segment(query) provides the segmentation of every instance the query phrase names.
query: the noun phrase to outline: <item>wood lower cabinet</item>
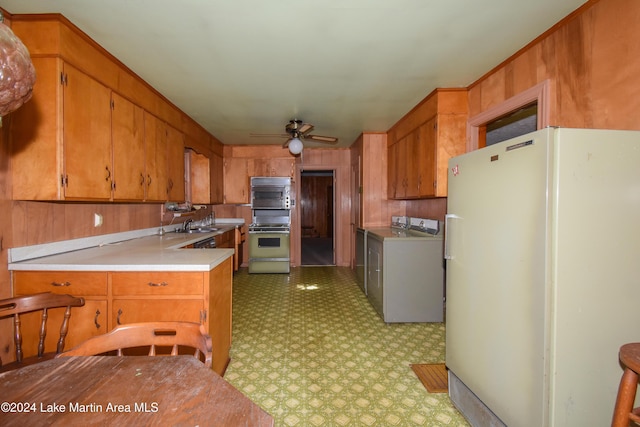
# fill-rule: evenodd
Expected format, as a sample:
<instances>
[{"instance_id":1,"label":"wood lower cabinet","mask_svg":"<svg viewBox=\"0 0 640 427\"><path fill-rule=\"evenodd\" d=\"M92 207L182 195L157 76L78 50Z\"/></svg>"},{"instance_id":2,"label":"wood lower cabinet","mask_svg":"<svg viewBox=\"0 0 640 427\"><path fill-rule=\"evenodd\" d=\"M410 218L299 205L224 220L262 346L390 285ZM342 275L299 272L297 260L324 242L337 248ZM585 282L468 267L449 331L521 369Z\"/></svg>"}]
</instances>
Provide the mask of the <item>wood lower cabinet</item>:
<instances>
[{"instance_id":1,"label":"wood lower cabinet","mask_svg":"<svg viewBox=\"0 0 640 427\"><path fill-rule=\"evenodd\" d=\"M68 349L80 343L93 336L108 332L108 323L107 272L44 272L14 271L13 276L13 296L27 295L44 292L52 292L58 294L68 294L85 298L85 306L72 308L72 312L69 325L69 330L64 347ZM25 335L23 349L26 356L37 354L37 340L31 339L27 336L26 331L38 331L40 323L40 313L22 316L22 330ZM65 308L49 310L48 328L60 328ZM50 329L45 342L47 351L55 351L58 337L57 330Z\"/></svg>"},{"instance_id":2,"label":"wood lower cabinet","mask_svg":"<svg viewBox=\"0 0 640 427\"><path fill-rule=\"evenodd\" d=\"M233 257L229 257L209 272L159 272L151 271L129 272L79 272L13 271L14 296L50 291L85 297L85 307L73 308L66 345L67 350L92 336L105 333L121 324L151 321L190 321L204 324L213 340L213 368L219 375L223 374L229 362L229 352L231 344L232 312L231 304ZM39 315L25 319L23 331L38 330ZM25 345L25 355L37 354L37 343ZM50 319L57 323L63 314L63 309L50 313ZM55 349L55 334L51 334L47 339L47 349Z\"/></svg>"}]
</instances>

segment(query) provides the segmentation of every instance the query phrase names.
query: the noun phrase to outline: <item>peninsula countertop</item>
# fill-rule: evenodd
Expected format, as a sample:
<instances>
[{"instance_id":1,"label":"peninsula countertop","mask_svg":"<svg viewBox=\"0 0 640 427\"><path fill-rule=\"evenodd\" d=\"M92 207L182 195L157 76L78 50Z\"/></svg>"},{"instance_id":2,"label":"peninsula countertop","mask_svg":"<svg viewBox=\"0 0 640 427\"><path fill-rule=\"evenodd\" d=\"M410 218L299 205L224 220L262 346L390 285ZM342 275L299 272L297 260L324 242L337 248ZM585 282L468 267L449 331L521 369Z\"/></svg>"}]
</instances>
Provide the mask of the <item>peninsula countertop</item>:
<instances>
[{"instance_id":1,"label":"peninsula countertop","mask_svg":"<svg viewBox=\"0 0 640 427\"><path fill-rule=\"evenodd\" d=\"M156 234L136 236L125 240L103 239L107 242L85 248L13 262L9 262L8 270L35 271L209 271L234 254L234 249L227 248L213 249L202 249L184 248L194 243L225 232L232 229L241 224L227 223L217 225L218 231L202 233L177 233L171 230L162 235Z\"/></svg>"}]
</instances>

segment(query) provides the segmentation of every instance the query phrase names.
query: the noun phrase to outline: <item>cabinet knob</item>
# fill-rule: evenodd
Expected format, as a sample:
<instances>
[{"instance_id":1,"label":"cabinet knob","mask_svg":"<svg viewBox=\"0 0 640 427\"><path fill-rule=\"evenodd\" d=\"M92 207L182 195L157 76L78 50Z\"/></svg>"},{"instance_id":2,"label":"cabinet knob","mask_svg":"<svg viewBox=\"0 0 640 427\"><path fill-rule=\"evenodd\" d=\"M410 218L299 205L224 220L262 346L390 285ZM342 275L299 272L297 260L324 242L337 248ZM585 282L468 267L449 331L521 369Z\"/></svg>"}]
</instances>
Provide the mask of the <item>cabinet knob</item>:
<instances>
[{"instance_id":1,"label":"cabinet knob","mask_svg":"<svg viewBox=\"0 0 640 427\"><path fill-rule=\"evenodd\" d=\"M121 316L123 313L121 309L118 309L116 321L117 325L121 325L121 319L120 321Z\"/></svg>"}]
</instances>

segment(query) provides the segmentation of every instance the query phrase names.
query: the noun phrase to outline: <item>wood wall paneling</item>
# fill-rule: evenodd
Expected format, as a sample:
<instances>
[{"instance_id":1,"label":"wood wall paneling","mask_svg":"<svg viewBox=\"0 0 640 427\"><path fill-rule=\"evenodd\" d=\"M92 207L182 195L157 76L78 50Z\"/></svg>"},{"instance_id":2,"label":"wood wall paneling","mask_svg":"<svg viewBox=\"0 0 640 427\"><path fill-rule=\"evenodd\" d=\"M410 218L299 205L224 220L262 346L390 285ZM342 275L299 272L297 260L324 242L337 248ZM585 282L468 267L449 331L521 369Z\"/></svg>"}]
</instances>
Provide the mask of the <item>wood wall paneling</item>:
<instances>
[{"instance_id":1,"label":"wood wall paneling","mask_svg":"<svg viewBox=\"0 0 640 427\"><path fill-rule=\"evenodd\" d=\"M549 124L553 126L640 130L640 123L635 115L628 112L640 110L640 86L637 81L640 70L640 28L637 24L640 19L640 2L633 0L590 0L573 14L492 70L469 87L469 115L472 117L547 79L550 81Z\"/></svg>"}]
</instances>

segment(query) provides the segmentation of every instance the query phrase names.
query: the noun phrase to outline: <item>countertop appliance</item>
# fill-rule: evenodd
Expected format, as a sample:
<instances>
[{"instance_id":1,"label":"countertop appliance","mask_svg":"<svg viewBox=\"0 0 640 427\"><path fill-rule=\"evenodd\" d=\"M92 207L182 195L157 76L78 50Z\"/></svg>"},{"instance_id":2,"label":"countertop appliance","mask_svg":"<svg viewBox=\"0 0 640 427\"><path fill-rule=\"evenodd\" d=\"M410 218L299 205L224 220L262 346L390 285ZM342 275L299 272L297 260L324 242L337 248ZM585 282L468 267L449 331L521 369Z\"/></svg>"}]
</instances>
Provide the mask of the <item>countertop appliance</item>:
<instances>
[{"instance_id":1,"label":"countertop appliance","mask_svg":"<svg viewBox=\"0 0 640 427\"><path fill-rule=\"evenodd\" d=\"M290 209L292 205L291 196L291 177L251 177L251 203L252 209Z\"/></svg>"},{"instance_id":2,"label":"countertop appliance","mask_svg":"<svg viewBox=\"0 0 640 427\"><path fill-rule=\"evenodd\" d=\"M438 221L404 217L404 226L367 228L366 240L367 256L366 266L367 276L366 293L370 302L386 323L403 322L443 322L444 302L443 236L438 232L439 228ZM398 224L392 220L392 224Z\"/></svg>"},{"instance_id":3,"label":"countertop appliance","mask_svg":"<svg viewBox=\"0 0 640 427\"><path fill-rule=\"evenodd\" d=\"M547 128L453 158L448 165L448 211L445 221L445 244L447 299L446 364L449 369L449 393L453 402L473 425L491 426L609 426L622 371L617 360L620 345L640 340L638 325L638 303L640 296L640 132Z\"/></svg>"}]
</instances>

